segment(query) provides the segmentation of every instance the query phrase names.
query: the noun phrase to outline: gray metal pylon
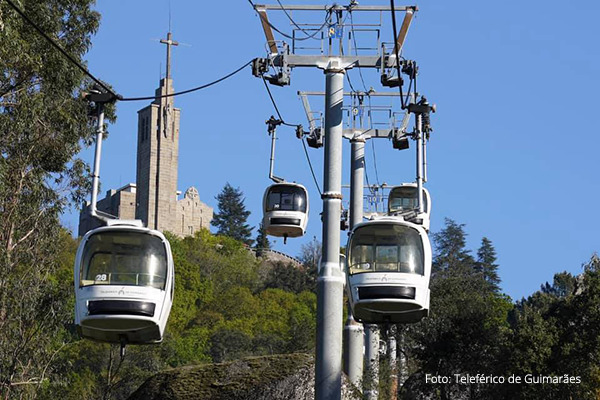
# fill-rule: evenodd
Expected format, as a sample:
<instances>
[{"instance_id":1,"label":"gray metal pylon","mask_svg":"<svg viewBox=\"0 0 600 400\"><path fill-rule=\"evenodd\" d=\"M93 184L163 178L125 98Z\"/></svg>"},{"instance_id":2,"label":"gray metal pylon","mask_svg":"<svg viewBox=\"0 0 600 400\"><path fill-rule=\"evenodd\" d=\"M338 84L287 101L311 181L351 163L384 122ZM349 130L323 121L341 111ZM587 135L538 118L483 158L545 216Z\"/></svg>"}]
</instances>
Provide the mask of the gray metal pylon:
<instances>
[{"instance_id":1,"label":"gray metal pylon","mask_svg":"<svg viewBox=\"0 0 600 400\"><path fill-rule=\"evenodd\" d=\"M325 108L325 141L323 204L323 253L317 281L317 331L315 373L315 400L337 400L341 398L343 303L343 279L339 264L341 199L342 141L344 136L343 123L343 82L345 70L356 67L365 68L374 68L383 71L394 67L399 61L395 54L386 54L384 46L377 50L377 54L367 55L355 55L343 54L341 46L337 54L333 54L333 36L323 37L323 41L329 41L328 52L312 55L294 54L295 45L290 49L285 43L279 52L273 33L273 27L266 17L267 10L280 11L317 11L329 13L329 18L334 11L339 18L343 12L376 12L393 11L391 6L374 6L352 5L351 9L343 5L279 5L255 5L255 10L259 13L260 19L270 51L268 53L268 65L279 70L277 74L267 81L277 85L290 85L289 69L300 67L320 68L324 70L326 75ZM392 129L382 132L375 128L370 137L390 137L394 133ZM414 12L418 9L414 6L398 6L394 10ZM379 341L377 338L377 348L372 351L374 358L378 358ZM373 334L378 336L379 332L375 326ZM317 29L327 28L326 22ZM341 45L343 35L338 37ZM342 27L344 19L340 18ZM312 119L308 112L309 122Z\"/></svg>"},{"instance_id":2,"label":"gray metal pylon","mask_svg":"<svg viewBox=\"0 0 600 400\"><path fill-rule=\"evenodd\" d=\"M338 66L337 60L332 59L325 72L326 76L324 169L323 202L322 262L317 281L317 324L315 380L315 400L341 400L341 395L343 308L343 278L339 267L340 237L341 190L342 148L342 125L343 85L345 71Z\"/></svg>"},{"instance_id":3,"label":"gray metal pylon","mask_svg":"<svg viewBox=\"0 0 600 400\"><path fill-rule=\"evenodd\" d=\"M380 333L377 325L371 324L365 324L365 350L364 363L365 361L363 384L363 394L365 400L378 400L379 373L379 351Z\"/></svg>"},{"instance_id":4,"label":"gray metal pylon","mask_svg":"<svg viewBox=\"0 0 600 400\"><path fill-rule=\"evenodd\" d=\"M364 346L364 330L363 325L355 321L352 315L350 304L348 304L348 317L344 327L343 344L343 364L344 372L348 375L349 379L355 386L359 388L363 378ZM361 138L351 140L351 170L350 205L350 219L349 230L351 231L363 218L363 194L364 172L365 163L364 158L364 152L365 140Z\"/></svg>"}]
</instances>

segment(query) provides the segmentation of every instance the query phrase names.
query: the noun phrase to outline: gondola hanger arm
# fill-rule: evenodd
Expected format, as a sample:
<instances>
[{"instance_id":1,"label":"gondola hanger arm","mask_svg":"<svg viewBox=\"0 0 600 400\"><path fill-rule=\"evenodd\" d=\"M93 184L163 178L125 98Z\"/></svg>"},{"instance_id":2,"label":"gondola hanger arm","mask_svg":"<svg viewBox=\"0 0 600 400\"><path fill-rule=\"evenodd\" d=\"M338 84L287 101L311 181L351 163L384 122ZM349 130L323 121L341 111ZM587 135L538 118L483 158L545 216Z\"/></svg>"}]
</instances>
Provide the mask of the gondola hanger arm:
<instances>
[{"instance_id":1,"label":"gondola hanger arm","mask_svg":"<svg viewBox=\"0 0 600 400\"><path fill-rule=\"evenodd\" d=\"M279 177L274 174L275 148L276 136L276 128L284 122L280 119L276 119L273 115L266 121L268 133L271 137L271 152L270 159L269 178L276 183L282 183L286 180L280 177Z\"/></svg>"}]
</instances>

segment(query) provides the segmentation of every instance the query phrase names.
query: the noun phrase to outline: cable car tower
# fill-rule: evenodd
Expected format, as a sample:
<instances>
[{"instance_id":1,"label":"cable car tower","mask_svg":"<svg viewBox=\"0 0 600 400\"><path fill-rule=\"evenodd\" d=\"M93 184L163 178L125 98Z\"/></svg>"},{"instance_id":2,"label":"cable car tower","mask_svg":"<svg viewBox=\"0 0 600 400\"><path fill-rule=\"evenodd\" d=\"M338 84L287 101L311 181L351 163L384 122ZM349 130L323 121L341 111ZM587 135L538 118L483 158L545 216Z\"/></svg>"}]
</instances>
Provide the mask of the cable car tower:
<instances>
[{"instance_id":1,"label":"cable car tower","mask_svg":"<svg viewBox=\"0 0 600 400\"><path fill-rule=\"evenodd\" d=\"M406 112L402 114L380 105L364 105L362 97L398 97L399 93L378 93L348 92L343 94L352 98L352 106L345 109L348 121L342 135L351 141L353 158L357 158L355 146L360 141L360 157L364 158L364 142L369 139L386 138L392 140L393 147L400 150L409 149L409 139L416 141L416 182L392 187L389 194L387 210L383 212L371 212L368 222L358 223L362 218L362 211L351 206L351 214L360 212L361 216L353 225L347 248L348 261L347 278L347 288L354 317L359 321L372 324L417 322L429 312L429 278L431 266L431 246L427 235L430 223L431 197L423 185L426 180L426 145L431 130L429 114L435 111L435 107L430 105L424 97L416 104L417 93L407 95L407 100L413 100L406 107ZM323 95L323 92L299 92L312 132L319 132L320 115L311 109L308 96ZM377 186L369 185L369 197L378 203L383 196L382 192L386 184ZM373 122L372 113L387 111L387 123ZM411 113L416 115L415 129L411 134L407 129ZM352 185L359 185L362 193L362 178L360 182L353 181ZM363 116L366 112L370 124L365 124ZM407 286L396 285L389 282L404 282ZM411 66L416 69L416 63L411 62Z\"/></svg>"},{"instance_id":2,"label":"cable car tower","mask_svg":"<svg viewBox=\"0 0 600 400\"><path fill-rule=\"evenodd\" d=\"M338 5L281 5L256 5L250 1L258 15L267 40L267 57L253 60L253 75L279 86L290 85L291 69L302 67L318 68L325 72L325 94L324 129L322 135L314 131L309 133L308 142L317 146L324 145L323 209L323 254L317 282L317 333L315 379L315 400L339 400L341 396L341 382L343 285L344 279L339 267L340 231L340 219L342 199L341 187L344 77L347 70L354 68L374 68L380 71L382 85L387 86L401 86L400 65L406 63L398 57L413 16L418 8L414 6L384 6L358 5L354 0L348 6ZM395 12L404 12L405 16L401 29L392 46L394 52L389 51L390 46L380 41L379 29L373 29L377 43L370 55L351 54L351 50L355 24L351 21L354 13L371 13L379 16L382 22L384 13L392 13L395 22ZM283 11L295 28L291 36L279 31L269 20L267 11ZM292 13L296 13L318 12L326 17L317 23L297 23ZM274 30L291 40L291 45L275 39ZM315 39L321 44L317 48L304 45L304 40ZM349 25L352 31L346 44L344 31ZM398 72L398 76L393 77L394 66ZM307 50L314 54L301 54ZM345 17L350 17L349 24ZM400 137L399 143L405 142Z\"/></svg>"},{"instance_id":3,"label":"cable car tower","mask_svg":"<svg viewBox=\"0 0 600 400\"><path fill-rule=\"evenodd\" d=\"M82 337L97 341L120 344L123 358L126 344L142 344L161 342L172 305L174 285L174 265L169 242L161 232L144 227L141 220L123 220L97 210L97 201L101 152L104 129L104 105L114 100L110 94L95 90L85 96L95 105L97 127L90 215L105 225L85 233L76 253L74 269L75 304L75 323L78 331Z\"/></svg>"}]
</instances>

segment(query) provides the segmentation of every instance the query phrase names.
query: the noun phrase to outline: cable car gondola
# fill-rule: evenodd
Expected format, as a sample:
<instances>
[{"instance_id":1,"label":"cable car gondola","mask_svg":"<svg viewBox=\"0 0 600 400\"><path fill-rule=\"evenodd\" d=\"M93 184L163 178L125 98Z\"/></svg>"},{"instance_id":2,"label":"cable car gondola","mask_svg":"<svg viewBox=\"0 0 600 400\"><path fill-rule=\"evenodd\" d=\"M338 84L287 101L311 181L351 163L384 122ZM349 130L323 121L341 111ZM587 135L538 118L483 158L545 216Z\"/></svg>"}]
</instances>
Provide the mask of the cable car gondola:
<instances>
[{"instance_id":1,"label":"cable car gondola","mask_svg":"<svg viewBox=\"0 0 600 400\"><path fill-rule=\"evenodd\" d=\"M429 286L432 253L428 235L422 226L394 217L383 217L379 219L360 223L354 228L349 238L347 249L347 271L346 275L348 295L354 317L357 321L374 324L385 323L415 323L428 315L430 293Z\"/></svg>"},{"instance_id":2,"label":"cable car gondola","mask_svg":"<svg viewBox=\"0 0 600 400\"><path fill-rule=\"evenodd\" d=\"M78 248L75 264L75 284L76 300L75 323L79 332L83 337L103 342L127 344L140 344L161 342L172 304L174 285L174 268L170 245L162 233L141 226L141 220L138 225L124 224L119 225L120 221L112 221L109 225L92 230L85 235Z\"/></svg>"},{"instance_id":3,"label":"cable car gondola","mask_svg":"<svg viewBox=\"0 0 600 400\"><path fill-rule=\"evenodd\" d=\"M393 216L411 217L412 220L424 227L426 231L429 231L430 223L431 198L428 190L423 187L423 213L418 213L418 189L416 183L405 183L398 186L393 187L390 192L388 198L388 215Z\"/></svg>"},{"instance_id":4,"label":"cable car gondola","mask_svg":"<svg viewBox=\"0 0 600 400\"><path fill-rule=\"evenodd\" d=\"M309 204L307 189L301 184L286 182L281 182L269 186L265 192L263 199L263 227L268 235L279 237L284 237L284 241L288 237L295 237L304 236L306 229L308 220Z\"/></svg>"}]
</instances>

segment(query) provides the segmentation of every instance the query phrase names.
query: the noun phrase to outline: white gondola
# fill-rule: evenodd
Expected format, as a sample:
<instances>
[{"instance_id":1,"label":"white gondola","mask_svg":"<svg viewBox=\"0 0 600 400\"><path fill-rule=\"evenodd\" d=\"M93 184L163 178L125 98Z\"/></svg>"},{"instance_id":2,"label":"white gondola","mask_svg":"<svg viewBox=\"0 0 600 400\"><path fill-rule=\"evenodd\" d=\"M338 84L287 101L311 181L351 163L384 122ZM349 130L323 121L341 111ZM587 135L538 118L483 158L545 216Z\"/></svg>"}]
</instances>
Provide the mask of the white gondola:
<instances>
[{"instance_id":1,"label":"white gondola","mask_svg":"<svg viewBox=\"0 0 600 400\"><path fill-rule=\"evenodd\" d=\"M268 235L279 237L296 237L303 236L306 231L308 221L309 203L308 194L306 188L301 184L286 182L270 185L265 192L263 199L263 227Z\"/></svg>"},{"instance_id":2,"label":"white gondola","mask_svg":"<svg viewBox=\"0 0 600 400\"><path fill-rule=\"evenodd\" d=\"M362 323L415 323L428 315L430 295L429 285L432 253L428 235L422 226L394 217L384 217L380 219L364 222L356 225L349 238L347 249L347 290L354 318Z\"/></svg>"},{"instance_id":3,"label":"white gondola","mask_svg":"<svg viewBox=\"0 0 600 400\"><path fill-rule=\"evenodd\" d=\"M103 342L127 344L141 344L161 342L172 304L174 285L174 266L169 242L160 232L142 227L141 223L137 225L116 225L101 227L88 232L81 241L76 255L74 276L76 297L75 322L78 330L83 337Z\"/></svg>"},{"instance_id":4,"label":"white gondola","mask_svg":"<svg viewBox=\"0 0 600 400\"><path fill-rule=\"evenodd\" d=\"M423 213L418 213L418 191L416 183L405 183L398 186L393 187L390 192L388 198L388 215L393 216L400 216L412 221L424 227L426 231L429 231L430 223L431 198L428 190L423 187Z\"/></svg>"}]
</instances>

